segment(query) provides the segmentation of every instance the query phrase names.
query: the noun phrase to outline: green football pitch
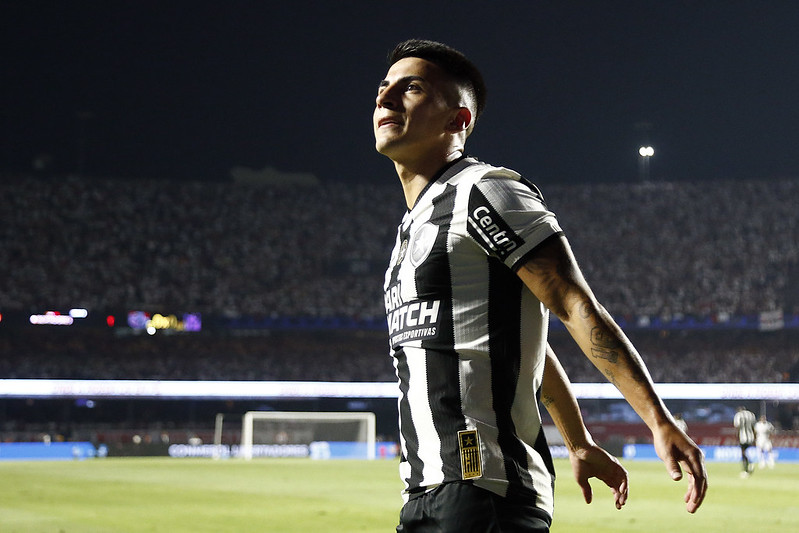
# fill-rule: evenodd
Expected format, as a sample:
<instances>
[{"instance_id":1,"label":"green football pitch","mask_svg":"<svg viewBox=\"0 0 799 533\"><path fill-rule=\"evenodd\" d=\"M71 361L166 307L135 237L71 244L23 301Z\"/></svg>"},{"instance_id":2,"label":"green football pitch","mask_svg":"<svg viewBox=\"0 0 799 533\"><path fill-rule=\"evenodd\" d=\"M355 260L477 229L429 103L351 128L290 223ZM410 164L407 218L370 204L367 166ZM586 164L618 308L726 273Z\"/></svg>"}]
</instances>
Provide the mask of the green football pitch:
<instances>
[{"instance_id":1,"label":"green football pitch","mask_svg":"<svg viewBox=\"0 0 799 533\"><path fill-rule=\"evenodd\" d=\"M0 529L3 533L250 532L289 533L393 532L401 501L396 461L314 461L307 459L232 460L147 458L109 458L70 462L0 462ZM709 463L710 489L703 507L694 515L686 513L682 501L686 483L670 481L660 462L625 462L632 478L628 506L617 512L606 489L594 483L594 503L586 506L572 477L567 460L555 462L559 475L553 533L659 532L785 533L799 531L799 464L778 464L774 470L759 470L746 480L739 477L738 463Z\"/></svg>"}]
</instances>

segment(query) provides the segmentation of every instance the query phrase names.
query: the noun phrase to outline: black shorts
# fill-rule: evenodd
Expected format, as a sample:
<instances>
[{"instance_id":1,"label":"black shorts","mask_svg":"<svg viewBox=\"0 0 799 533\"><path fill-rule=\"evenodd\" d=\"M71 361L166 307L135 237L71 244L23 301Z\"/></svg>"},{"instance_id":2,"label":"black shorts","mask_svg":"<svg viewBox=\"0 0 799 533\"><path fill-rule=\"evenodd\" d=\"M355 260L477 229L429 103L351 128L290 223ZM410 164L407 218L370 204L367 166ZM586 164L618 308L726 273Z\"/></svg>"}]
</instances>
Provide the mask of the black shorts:
<instances>
[{"instance_id":1,"label":"black shorts","mask_svg":"<svg viewBox=\"0 0 799 533\"><path fill-rule=\"evenodd\" d=\"M502 497L489 491L479 488L468 482L454 482L444 484L429 492L410 499L403 507L400 514L400 523L395 530L399 533L548 533L551 519L547 513L536 507L529 499Z\"/></svg>"}]
</instances>

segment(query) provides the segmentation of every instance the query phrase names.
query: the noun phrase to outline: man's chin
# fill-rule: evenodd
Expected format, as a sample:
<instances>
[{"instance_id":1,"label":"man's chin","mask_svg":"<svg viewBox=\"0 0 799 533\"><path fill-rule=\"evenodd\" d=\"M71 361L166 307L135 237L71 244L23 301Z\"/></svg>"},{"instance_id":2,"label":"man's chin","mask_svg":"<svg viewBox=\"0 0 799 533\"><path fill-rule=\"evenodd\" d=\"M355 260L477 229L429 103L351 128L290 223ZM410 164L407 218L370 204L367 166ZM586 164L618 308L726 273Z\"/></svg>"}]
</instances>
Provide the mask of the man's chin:
<instances>
[{"instance_id":1,"label":"man's chin","mask_svg":"<svg viewBox=\"0 0 799 533\"><path fill-rule=\"evenodd\" d=\"M375 143L375 148L377 152L387 157L391 158L393 153L396 152L396 144L385 140L378 139Z\"/></svg>"}]
</instances>

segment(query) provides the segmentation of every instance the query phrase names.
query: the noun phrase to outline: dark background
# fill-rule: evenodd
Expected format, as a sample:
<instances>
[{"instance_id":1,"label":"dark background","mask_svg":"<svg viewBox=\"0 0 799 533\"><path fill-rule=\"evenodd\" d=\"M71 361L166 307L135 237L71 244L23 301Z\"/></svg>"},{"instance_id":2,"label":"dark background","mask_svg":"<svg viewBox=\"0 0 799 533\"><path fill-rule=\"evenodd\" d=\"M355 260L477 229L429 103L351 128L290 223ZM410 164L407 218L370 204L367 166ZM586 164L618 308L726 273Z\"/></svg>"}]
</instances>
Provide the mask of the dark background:
<instances>
[{"instance_id":1,"label":"dark background","mask_svg":"<svg viewBox=\"0 0 799 533\"><path fill-rule=\"evenodd\" d=\"M4 0L0 6L0 137L0 170L18 172L78 173L97 176L225 180L233 166L311 173L324 180L394 180L392 166L372 150L371 115L376 87L386 71L385 55L396 42L413 36L444 41L464 51L481 67L489 85L488 108L469 146L470 152L489 162L511 167L542 183L637 180L638 146L647 141L655 147L650 176L658 181L797 176L799 66L799 3L792 1L559 1L501 2L475 1L388 2L372 0L306 1L30 1Z\"/></svg>"}]
</instances>

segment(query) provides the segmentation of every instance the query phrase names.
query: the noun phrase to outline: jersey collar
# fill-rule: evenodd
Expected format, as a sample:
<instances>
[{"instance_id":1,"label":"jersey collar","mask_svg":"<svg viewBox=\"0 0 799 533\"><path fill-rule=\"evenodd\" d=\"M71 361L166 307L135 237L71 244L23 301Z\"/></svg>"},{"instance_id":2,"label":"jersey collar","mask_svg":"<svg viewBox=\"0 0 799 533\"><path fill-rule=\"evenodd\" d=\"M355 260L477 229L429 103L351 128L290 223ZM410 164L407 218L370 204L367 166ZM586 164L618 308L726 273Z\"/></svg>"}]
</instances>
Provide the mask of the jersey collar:
<instances>
[{"instance_id":1,"label":"jersey collar","mask_svg":"<svg viewBox=\"0 0 799 533\"><path fill-rule=\"evenodd\" d=\"M468 164L472 164L476 162L476 159L465 154L458 158L445 164L441 169L435 173L422 190L418 196L412 208L408 209L408 212L412 211L433 184L439 181L445 181L457 172L447 172L457 164L465 160L469 160Z\"/></svg>"}]
</instances>

